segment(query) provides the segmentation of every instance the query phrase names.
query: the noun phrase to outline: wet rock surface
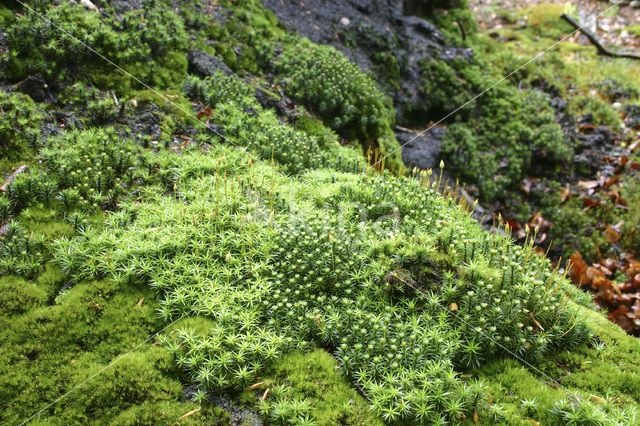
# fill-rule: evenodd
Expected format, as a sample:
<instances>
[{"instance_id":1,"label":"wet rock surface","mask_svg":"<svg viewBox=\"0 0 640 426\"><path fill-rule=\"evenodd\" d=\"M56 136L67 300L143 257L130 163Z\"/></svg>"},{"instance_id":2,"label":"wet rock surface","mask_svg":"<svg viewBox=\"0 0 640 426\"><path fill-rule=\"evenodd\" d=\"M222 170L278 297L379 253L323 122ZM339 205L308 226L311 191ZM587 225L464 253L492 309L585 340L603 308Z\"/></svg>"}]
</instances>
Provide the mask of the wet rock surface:
<instances>
[{"instance_id":1,"label":"wet rock surface","mask_svg":"<svg viewBox=\"0 0 640 426\"><path fill-rule=\"evenodd\" d=\"M442 128L434 127L427 132L415 131L402 128L396 128L396 136L402 148L402 154L403 162L412 168L415 167L422 169L436 168L440 160L440 147L446 130Z\"/></svg>"},{"instance_id":2,"label":"wet rock surface","mask_svg":"<svg viewBox=\"0 0 640 426\"><path fill-rule=\"evenodd\" d=\"M236 407L224 397L215 396L210 398L210 401L215 405L230 413L231 419L231 425L236 426L261 426L264 424L261 418L256 412L246 409Z\"/></svg>"},{"instance_id":3,"label":"wet rock surface","mask_svg":"<svg viewBox=\"0 0 640 426\"><path fill-rule=\"evenodd\" d=\"M32 75L23 80L15 85L13 89L28 95L36 102L43 102L47 100L51 97L49 90L49 87L43 77L39 75Z\"/></svg>"},{"instance_id":4,"label":"wet rock surface","mask_svg":"<svg viewBox=\"0 0 640 426\"><path fill-rule=\"evenodd\" d=\"M219 71L226 75L234 74L229 67L224 62L221 58L211 55L199 50L193 50L187 54L188 66L188 71L201 77L207 77L212 75Z\"/></svg>"}]
</instances>

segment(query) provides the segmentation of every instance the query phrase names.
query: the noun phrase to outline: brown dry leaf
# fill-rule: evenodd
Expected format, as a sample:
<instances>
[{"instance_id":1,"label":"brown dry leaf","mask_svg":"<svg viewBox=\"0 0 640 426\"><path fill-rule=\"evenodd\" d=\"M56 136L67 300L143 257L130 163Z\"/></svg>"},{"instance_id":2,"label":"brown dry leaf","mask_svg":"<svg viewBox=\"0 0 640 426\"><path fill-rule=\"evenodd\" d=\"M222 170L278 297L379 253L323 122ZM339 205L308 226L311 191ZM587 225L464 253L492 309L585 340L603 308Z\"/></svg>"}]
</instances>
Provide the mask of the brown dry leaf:
<instances>
[{"instance_id":1,"label":"brown dry leaf","mask_svg":"<svg viewBox=\"0 0 640 426\"><path fill-rule=\"evenodd\" d=\"M205 105L203 109L197 114L196 118L199 120L201 120L201 118L205 116L208 117L212 116L214 114L210 107L207 105Z\"/></svg>"},{"instance_id":2,"label":"brown dry leaf","mask_svg":"<svg viewBox=\"0 0 640 426\"><path fill-rule=\"evenodd\" d=\"M571 194L570 185L568 184L560 190L560 202L563 203L565 202L570 195Z\"/></svg>"},{"instance_id":3,"label":"brown dry leaf","mask_svg":"<svg viewBox=\"0 0 640 426\"><path fill-rule=\"evenodd\" d=\"M531 188L531 184L538 179L535 178L527 177L521 181L521 187L523 191L524 191L526 195L530 195Z\"/></svg>"},{"instance_id":4,"label":"brown dry leaf","mask_svg":"<svg viewBox=\"0 0 640 426\"><path fill-rule=\"evenodd\" d=\"M622 176L621 174L618 174L606 179L604 184L603 187L606 188L610 187L612 185L618 181Z\"/></svg>"},{"instance_id":5,"label":"brown dry leaf","mask_svg":"<svg viewBox=\"0 0 640 426\"><path fill-rule=\"evenodd\" d=\"M604 276L602 275L597 275L592 278L592 285L595 289L599 289L611 285L611 281Z\"/></svg>"},{"instance_id":6,"label":"brown dry leaf","mask_svg":"<svg viewBox=\"0 0 640 426\"><path fill-rule=\"evenodd\" d=\"M580 181L579 180L578 185L585 189L595 189L598 185L599 183L596 181L591 180L593 181Z\"/></svg>"},{"instance_id":7,"label":"brown dry leaf","mask_svg":"<svg viewBox=\"0 0 640 426\"><path fill-rule=\"evenodd\" d=\"M576 252L570 258L571 265L571 269L569 272L569 276L574 284L582 285L589 284L585 282L584 283L585 273L587 269L587 265L580 253Z\"/></svg>"},{"instance_id":8,"label":"brown dry leaf","mask_svg":"<svg viewBox=\"0 0 640 426\"><path fill-rule=\"evenodd\" d=\"M607 226L605 233L607 241L611 244L615 244L619 241L621 237L621 233L611 226Z\"/></svg>"},{"instance_id":9,"label":"brown dry leaf","mask_svg":"<svg viewBox=\"0 0 640 426\"><path fill-rule=\"evenodd\" d=\"M640 262L634 260L629 263L628 267L625 271L626 275L629 277L635 276L636 274L640 273Z\"/></svg>"}]
</instances>

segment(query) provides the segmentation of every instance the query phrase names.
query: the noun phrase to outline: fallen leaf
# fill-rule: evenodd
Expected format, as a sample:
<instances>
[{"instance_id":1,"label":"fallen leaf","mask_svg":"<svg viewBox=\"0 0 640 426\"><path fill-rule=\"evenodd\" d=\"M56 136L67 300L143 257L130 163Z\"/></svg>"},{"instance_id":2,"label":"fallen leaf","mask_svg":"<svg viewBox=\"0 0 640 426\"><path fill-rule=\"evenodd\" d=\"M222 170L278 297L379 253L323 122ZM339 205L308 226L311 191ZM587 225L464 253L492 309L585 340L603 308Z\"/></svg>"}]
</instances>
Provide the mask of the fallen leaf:
<instances>
[{"instance_id":1,"label":"fallen leaf","mask_svg":"<svg viewBox=\"0 0 640 426\"><path fill-rule=\"evenodd\" d=\"M523 191L524 191L526 195L530 195L531 188L531 184L538 179L534 178L527 177L521 181L521 187Z\"/></svg>"},{"instance_id":2,"label":"fallen leaf","mask_svg":"<svg viewBox=\"0 0 640 426\"><path fill-rule=\"evenodd\" d=\"M588 124L586 125L582 125L579 127L580 131L589 130L595 130L596 128L596 126L592 124Z\"/></svg>"},{"instance_id":3,"label":"fallen leaf","mask_svg":"<svg viewBox=\"0 0 640 426\"><path fill-rule=\"evenodd\" d=\"M574 284L581 285L585 285L590 283L583 282L585 278L585 273L588 266L580 253L576 252L570 257L571 269L568 274Z\"/></svg>"},{"instance_id":4,"label":"fallen leaf","mask_svg":"<svg viewBox=\"0 0 640 426\"><path fill-rule=\"evenodd\" d=\"M619 241L621 237L621 233L611 226L607 226L606 230L605 231L606 238L610 245L611 244L615 244Z\"/></svg>"},{"instance_id":5,"label":"fallen leaf","mask_svg":"<svg viewBox=\"0 0 640 426\"><path fill-rule=\"evenodd\" d=\"M205 105L203 109L196 115L197 120L201 120L202 117L209 117L214 115L213 110L207 105Z\"/></svg>"},{"instance_id":6,"label":"fallen leaf","mask_svg":"<svg viewBox=\"0 0 640 426\"><path fill-rule=\"evenodd\" d=\"M604 189L609 187L618 181L622 176L621 174L618 174L606 179L604 186L603 184Z\"/></svg>"},{"instance_id":7,"label":"fallen leaf","mask_svg":"<svg viewBox=\"0 0 640 426\"><path fill-rule=\"evenodd\" d=\"M565 202L571 193L570 186L568 183L567 185L560 190L560 202L563 203Z\"/></svg>"},{"instance_id":8,"label":"fallen leaf","mask_svg":"<svg viewBox=\"0 0 640 426\"><path fill-rule=\"evenodd\" d=\"M578 185L586 189L593 189L597 187L599 182L591 180L593 181L580 181L579 180Z\"/></svg>"}]
</instances>

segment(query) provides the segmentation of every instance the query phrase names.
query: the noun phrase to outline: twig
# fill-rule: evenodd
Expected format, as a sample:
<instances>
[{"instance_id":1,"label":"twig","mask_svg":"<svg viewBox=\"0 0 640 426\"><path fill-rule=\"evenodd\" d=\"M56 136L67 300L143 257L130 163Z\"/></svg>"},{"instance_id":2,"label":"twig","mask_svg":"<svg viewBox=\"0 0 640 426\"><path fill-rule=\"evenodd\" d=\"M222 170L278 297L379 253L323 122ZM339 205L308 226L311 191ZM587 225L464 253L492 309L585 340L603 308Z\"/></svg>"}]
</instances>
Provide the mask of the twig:
<instances>
[{"instance_id":1,"label":"twig","mask_svg":"<svg viewBox=\"0 0 640 426\"><path fill-rule=\"evenodd\" d=\"M6 191L8 186L19 174L24 172L28 170L28 166L27 165L23 165L19 167L12 173L12 174L8 176L0 187L0 191Z\"/></svg>"},{"instance_id":2,"label":"twig","mask_svg":"<svg viewBox=\"0 0 640 426\"><path fill-rule=\"evenodd\" d=\"M572 17L566 14L562 14L561 17L563 19L574 27L582 32L597 49L599 54L607 56L634 59L640 60L640 54L631 53L627 52L618 52L610 50L603 46L595 35L589 30L583 27Z\"/></svg>"}]
</instances>

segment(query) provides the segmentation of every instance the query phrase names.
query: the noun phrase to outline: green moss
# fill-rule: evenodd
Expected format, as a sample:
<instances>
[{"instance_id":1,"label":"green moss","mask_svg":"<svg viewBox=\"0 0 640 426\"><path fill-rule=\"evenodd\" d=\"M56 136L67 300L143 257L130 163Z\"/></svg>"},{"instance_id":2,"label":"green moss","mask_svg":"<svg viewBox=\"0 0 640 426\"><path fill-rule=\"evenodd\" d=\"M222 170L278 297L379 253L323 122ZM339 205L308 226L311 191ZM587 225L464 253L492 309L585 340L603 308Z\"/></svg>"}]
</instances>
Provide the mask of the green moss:
<instances>
[{"instance_id":1,"label":"green moss","mask_svg":"<svg viewBox=\"0 0 640 426\"><path fill-rule=\"evenodd\" d=\"M135 289L122 290L112 283L95 282L76 285L60 305L48 306L41 294L36 305L35 300L29 308L12 317L10 328L4 329L0 335L2 343L2 362L0 366L2 381L0 396L3 406L2 421L12 423L23 420L47 402L52 401L105 363L144 340L156 326L152 297ZM121 407L129 402L117 398L100 402L103 406L92 406L89 400L91 393L78 393L46 413L70 413L73 420L92 418L108 407ZM169 399L175 397L175 383L172 392L168 394L162 390L157 391ZM143 296L148 301L140 306L135 305ZM41 283L32 284L40 289ZM164 383L150 386L166 386ZM131 379L125 378L124 384ZM110 387L115 384L103 384ZM132 370L133 375L139 374Z\"/></svg>"},{"instance_id":2,"label":"green moss","mask_svg":"<svg viewBox=\"0 0 640 426\"><path fill-rule=\"evenodd\" d=\"M144 2L141 10L131 10L116 18L115 12L106 16L90 11L78 4L67 2L55 7L47 7L40 11L48 20L59 23L66 33L72 34L73 38L49 24L34 13L27 12L16 19L8 29L11 57L9 66L10 76L15 80L19 80L30 74L41 74L48 80L57 80L73 74L80 66L90 72L95 83L106 89L118 89L118 93L126 93L128 86L136 87L137 83L128 81L130 77L117 74L112 65L101 59L96 59L93 51L86 48L84 44L91 44L91 48L147 83L166 87L182 80L186 71L186 61L184 54L187 44L187 38L182 22L169 7L159 2Z\"/></svg>"},{"instance_id":3,"label":"green moss","mask_svg":"<svg viewBox=\"0 0 640 426\"><path fill-rule=\"evenodd\" d=\"M304 174L282 175L266 161L258 161L232 148L212 146L207 153L188 149L178 156L158 155L158 178L173 181L175 198L152 194L141 203L124 203L101 231L58 242L56 258L75 281L109 274L123 283L150 285L161 297L160 315L167 321L180 317L195 317L161 338L179 366L197 383L202 393L237 392L256 382L266 365L295 349L308 350L317 346L333 349L340 375L364 389L375 414L389 421L400 419L453 420L471 412L481 402L482 384L461 380L457 374L502 352L482 337L475 324L486 323L486 330L513 352L532 360L584 341L590 332L572 307L561 306L560 296L539 282L555 281L558 287L582 303L589 304L584 295L546 270L547 263L530 254L532 247L516 248L505 238L484 233L473 220L448 201L411 179L397 179L386 175L370 177L319 168ZM306 397L286 398L287 388L279 385L273 387L273 407L264 407L266 417L312 416L312 408ZM547 330L543 336L523 325L534 306L544 297L545 305L535 317ZM416 282L424 294L408 293L397 275ZM486 313L474 308L490 301L501 305ZM439 323L436 330L416 326L423 323ZM441 395L425 406L431 391ZM529 263L526 269L516 267L524 257ZM220 119L224 111L218 104L214 116ZM449 304L456 303L459 308L452 317ZM242 277L257 264L251 279ZM413 235L397 239L394 235Z\"/></svg>"},{"instance_id":4,"label":"green moss","mask_svg":"<svg viewBox=\"0 0 640 426\"><path fill-rule=\"evenodd\" d=\"M4 112L0 116L0 154L3 160L13 162L29 158L41 144L41 133L40 126L43 116L29 96L19 93L7 93L0 90L0 110ZM6 168L12 168L7 164Z\"/></svg>"},{"instance_id":5,"label":"green moss","mask_svg":"<svg viewBox=\"0 0 640 426\"><path fill-rule=\"evenodd\" d=\"M19 315L43 303L46 299L46 294L37 286L20 278L10 276L0 277L0 290L3 294L3 298L0 302L0 317L2 317L2 323L6 326L5 321L13 316Z\"/></svg>"},{"instance_id":6,"label":"green moss","mask_svg":"<svg viewBox=\"0 0 640 426\"><path fill-rule=\"evenodd\" d=\"M624 29L627 31L631 34L635 35L636 37L640 37L640 24L635 24Z\"/></svg>"},{"instance_id":7,"label":"green moss","mask_svg":"<svg viewBox=\"0 0 640 426\"><path fill-rule=\"evenodd\" d=\"M9 22L13 19L13 11L3 4L4 5L0 5L0 24L4 27L8 26Z\"/></svg>"},{"instance_id":8,"label":"green moss","mask_svg":"<svg viewBox=\"0 0 640 426\"><path fill-rule=\"evenodd\" d=\"M280 387L286 386L286 391L275 398L267 398L261 409L269 418L278 422L277 416L283 416L276 411L285 399L306 401L309 407L308 414L318 425L332 425L336 424L351 425L376 425L381 424L380 420L373 416L365 399L341 377L335 373L336 360L323 350L316 350L309 353L294 352L286 355L276 362L266 370L263 380L264 384L260 389Z\"/></svg>"},{"instance_id":9,"label":"green moss","mask_svg":"<svg viewBox=\"0 0 640 426\"><path fill-rule=\"evenodd\" d=\"M293 124L294 124L296 128L306 133L310 136L317 138L318 142L321 147L328 147L336 144L338 140L338 135L330 129L325 126L321 120L305 112L304 112L298 116Z\"/></svg>"},{"instance_id":10,"label":"green moss","mask_svg":"<svg viewBox=\"0 0 640 426\"><path fill-rule=\"evenodd\" d=\"M220 52L238 73L263 71L279 41L284 51L277 76L325 121L303 114L285 123L253 96L261 81L219 75L186 79L186 95L211 108L210 123L220 127L231 146L203 132L175 152L149 144L149 135L126 137L110 128L66 132L50 140L30 172L17 178L0 202L3 222L12 219L0 244L1 288L6 290L0 336L0 421L18 423L97 372L102 374L42 413L40 421L50 423L174 423L185 414L201 408L179 423L229 423L230 416L206 401L221 393L251 409L258 405L267 421L357 424L471 421L476 410L483 422L525 423L528 417L552 423L599 419L604 413L624 424L634 424L629 414L638 403L636 345L601 318L566 299L591 307L589 297L549 270L549 262L533 255L533 246L515 247L509 237L485 233L461 208L437 194L430 181L392 177L389 173L362 175L363 156L337 143L335 131L389 153L398 146L391 132L393 110L369 77L331 49L317 46L285 32L255 0L222 4L235 10L208 31L213 38L209 52ZM445 149L452 164L460 170L478 166L478 175L470 175L488 196L513 185L538 157L561 162L572 151L562 141L547 103L533 91L509 88L496 90L461 115L473 124L453 123ZM137 72L142 60L151 60L145 79L159 86L179 84L185 72L181 28L208 28L209 17L189 1L179 5L179 13L160 17L168 3L162 2L123 17L124 34L113 34L115 22L70 5L47 10L48 16L70 20L79 34L103 37L105 43L131 43L133 50L116 53ZM425 65L425 75L454 88L440 92L430 111L453 109L444 98L470 93L490 81L493 73L483 73L481 62L457 62L447 65ZM125 85L123 115L152 108L159 119L165 145L188 121L155 95ZM31 36L48 36L55 44L41 49L42 57L20 49L13 59L31 73L49 65L63 76L74 69L60 64L52 29L37 27ZM619 398L621 409L570 400L562 390L548 388L521 358L557 378L575 391ZM99 90L84 96L80 86L70 90L70 107L91 100L92 123L100 126L112 119L112 106ZM98 68L101 88L118 81L104 68ZM188 110L193 106L178 90L166 91ZM71 45L78 69L93 71ZM196 385L199 390L186 401L182 385ZM506 68L518 58L504 55L499 63ZM157 339L144 340L177 318ZM588 342L594 332L605 344L604 348ZM29 31L13 28L12 43ZM141 45L145 53L137 59L127 57ZM286 81L289 72L298 73L304 80ZM572 374L564 374L551 359L560 361ZM264 380L257 393L243 389ZM177 33L160 41L162 30ZM140 109L131 109L130 97L136 98ZM606 377L620 377L619 383L607 383Z\"/></svg>"},{"instance_id":11,"label":"green moss","mask_svg":"<svg viewBox=\"0 0 640 426\"><path fill-rule=\"evenodd\" d=\"M563 4L559 4L547 2L543 2L529 7L525 9L521 12L528 20L529 27L532 32L537 35L555 39L559 39L564 35L569 33L574 30L568 23L561 19L561 15L565 12L566 6Z\"/></svg>"},{"instance_id":12,"label":"green moss","mask_svg":"<svg viewBox=\"0 0 640 426\"><path fill-rule=\"evenodd\" d=\"M599 98L591 96L574 96L571 100L572 112L576 115L581 116L590 113L592 116L594 124L608 126L615 130L619 129L622 122L619 113L615 111L610 103L606 102Z\"/></svg>"},{"instance_id":13,"label":"green moss","mask_svg":"<svg viewBox=\"0 0 640 426\"><path fill-rule=\"evenodd\" d=\"M216 124L221 125L224 132L225 140L237 146L246 146L260 158L267 161L274 160L285 173L297 174L309 169L329 166L348 171L362 170L365 166L362 156L354 155L353 150L341 150L335 143L325 148L316 136L296 129L281 123L272 110L263 109L254 97L255 89L235 76L224 76L220 72L204 79L189 77L185 83L186 94L191 97L213 108L213 116Z\"/></svg>"},{"instance_id":14,"label":"green moss","mask_svg":"<svg viewBox=\"0 0 640 426\"><path fill-rule=\"evenodd\" d=\"M518 184L524 177L529 175L531 167L541 161L549 165L559 165L571 158L574 149L565 138L559 125L555 123L554 113L541 94L534 92L523 92L510 88L496 88L496 96L490 96L479 102L479 107L469 114L470 121L452 124L443 141L442 152L446 162L456 174L479 186L479 194L482 198L491 199L505 190Z\"/></svg>"},{"instance_id":15,"label":"green moss","mask_svg":"<svg viewBox=\"0 0 640 426\"><path fill-rule=\"evenodd\" d=\"M636 423L639 419L637 410L640 394L640 365L635 355L640 348L638 340L627 335L617 326L595 312L583 310L583 314L591 320L597 339L570 352L562 352L553 358L533 368L527 368L512 360L503 359L490 362L479 370L479 377L486 380L494 405L501 408L480 412L481 423L493 423L495 411L499 411L503 422L510 424L530 424L529 419L545 424L565 424L573 418L575 423L613 424L617 421L626 424ZM560 382L562 387L553 386L550 377ZM526 405L528 400L535 403ZM576 402L576 394L581 400Z\"/></svg>"},{"instance_id":16,"label":"green moss","mask_svg":"<svg viewBox=\"0 0 640 426\"><path fill-rule=\"evenodd\" d=\"M395 120L395 113L390 98L384 96L378 89L372 77L362 72L357 65L351 62L340 52L331 47L314 45L305 39L293 46L288 47L278 58L276 64L276 71L286 90L291 96L299 100L318 116L322 117L327 125L347 139L357 139L362 143L365 149L376 148L386 155L390 154L386 164L402 169L402 163L397 143L391 129Z\"/></svg>"}]
</instances>

